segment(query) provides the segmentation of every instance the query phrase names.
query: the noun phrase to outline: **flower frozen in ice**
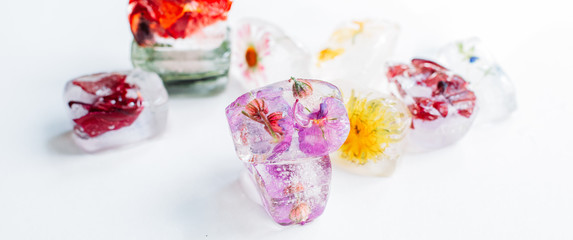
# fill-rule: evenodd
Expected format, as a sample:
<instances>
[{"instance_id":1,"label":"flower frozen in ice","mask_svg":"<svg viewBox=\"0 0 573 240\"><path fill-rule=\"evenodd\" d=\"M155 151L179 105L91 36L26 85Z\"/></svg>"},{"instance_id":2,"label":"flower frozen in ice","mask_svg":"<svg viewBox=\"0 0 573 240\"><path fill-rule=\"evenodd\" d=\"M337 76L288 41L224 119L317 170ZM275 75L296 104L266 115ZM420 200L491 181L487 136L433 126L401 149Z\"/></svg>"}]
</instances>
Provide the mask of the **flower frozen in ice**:
<instances>
[{"instance_id":1,"label":"flower frozen in ice","mask_svg":"<svg viewBox=\"0 0 573 240\"><path fill-rule=\"evenodd\" d=\"M327 97L320 105L319 109L307 115L310 111L297 101L294 106L296 127L299 132L299 147L301 151L311 156L322 156L338 149L347 137L349 132L348 117L346 110L342 102L337 99L332 97Z\"/></svg>"},{"instance_id":2,"label":"flower frozen in ice","mask_svg":"<svg viewBox=\"0 0 573 240\"><path fill-rule=\"evenodd\" d=\"M251 119L264 125L264 129L276 140L279 140L284 134L282 127L279 125L279 121L283 119L282 112L274 112L269 114L268 106L264 100L258 98L253 100L246 105L245 110L241 113Z\"/></svg>"},{"instance_id":3,"label":"flower frozen in ice","mask_svg":"<svg viewBox=\"0 0 573 240\"><path fill-rule=\"evenodd\" d=\"M344 159L354 163L362 165L370 161L376 161L386 157L386 150L391 144L396 143L402 140L404 136L404 132L410 124L411 119L405 107L398 102L380 97L369 99L368 96L357 96L353 90L351 96L346 105L350 122L350 132L345 142L339 150L341 155Z\"/></svg>"},{"instance_id":4,"label":"flower frozen in ice","mask_svg":"<svg viewBox=\"0 0 573 240\"><path fill-rule=\"evenodd\" d=\"M299 224L302 223L307 220L310 214L311 210L307 203L299 203L292 209L289 215L290 220L292 220L295 224Z\"/></svg>"},{"instance_id":5,"label":"flower frozen in ice","mask_svg":"<svg viewBox=\"0 0 573 240\"><path fill-rule=\"evenodd\" d=\"M265 72L265 59L270 53L270 46L271 42L270 33L258 28L256 28L249 24L245 24L240 26L237 32L236 38L233 42L233 65L240 70L242 77L251 84L257 86L263 85L267 79Z\"/></svg>"},{"instance_id":6,"label":"flower frozen in ice","mask_svg":"<svg viewBox=\"0 0 573 240\"><path fill-rule=\"evenodd\" d=\"M345 44L349 42L353 45L356 37L364 31L364 22L360 21L354 21L349 25L343 26L334 32L331 36L330 40L332 46L325 48L319 52L317 64L319 65L324 62L332 60L346 51Z\"/></svg>"},{"instance_id":7,"label":"flower frozen in ice","mask_svg":"<svg viewBox=\"0 0 573 240\"><path fill-rule=\"evenodd\" d=\"M426 121L432 121L454 115L453 112L468 119L473 115L476 99L474 92L470 90L467 82L460 76L452 73L442 66L432 61L421 59L413 59L411 66L403 64L393 65L388 68L387 76L390 82L395 83L398 95L403 98L409 98L409 108L414 118ZM411 81L415 81L415 85L407 84ZM421 88L425 91L415 90ZM413 123L412 128L415 127Z\"/></svg>"},{"instance_id":8,"label":"flower frozen in ice","mask_svg":"<svg viewBox=\"0 0 573 240\"><path fill-rule=\"evenodd\" d=\"M129 126L136 120L143 109L142 98L137 85L126 83L127 75L121 74L109 74L103 73L92 75L92 77L101 77L100 81L93 81L95 82L74 80L72 84L79 87L87 93L99 97L92 103L87 103L76 101L71 101L67 104L72 108L77 105L82 107L88 113L83 116L73 120L76 124L74 129L77 134L83 138L96 137L110 131Z\"/></svg>"},{"instance_id":9,"label":"flower frozen in ice","mask_svg":"<svg viewBox=\"0 0 573 240\"><path fill-rule=\"evenodd\" d=\"M303 79L299 79L292 77L287 81L291 82L292 80L293 84L292 90L293 92L293 96L298 99L308 97L306 96L312 95L313 91L313 90L312 86L308 80Z\"/></svg>"},{"instance_id":10,"label":"flower frozen in ice","mask_svg":"<svg viewBox=\"0 0 573 240\"><path fill-rule=\"evenodd\" d=\"M465 49L464 44L460 42L457 45L459 53L464 56L464 60L467 61L469 61L469 63L473 63L480 59L479 58L479 57L475 55L475 46L471 46L467 49Z\"/></svg>"},{"instance_id":11,"label":"flower frozen in ice","mask_svg":"<svg viewBox=\"0 0 573 240\"><path fill-rule=\"evenodd\" d=\"M206 27L214 24L220 21L225 21L233 2L230 0L129 0L129 20L132 32L135 40L139 45L148 47L156 44L157 38L167 38L180 39L188 37Z\"/></svg>"}]
</instances>

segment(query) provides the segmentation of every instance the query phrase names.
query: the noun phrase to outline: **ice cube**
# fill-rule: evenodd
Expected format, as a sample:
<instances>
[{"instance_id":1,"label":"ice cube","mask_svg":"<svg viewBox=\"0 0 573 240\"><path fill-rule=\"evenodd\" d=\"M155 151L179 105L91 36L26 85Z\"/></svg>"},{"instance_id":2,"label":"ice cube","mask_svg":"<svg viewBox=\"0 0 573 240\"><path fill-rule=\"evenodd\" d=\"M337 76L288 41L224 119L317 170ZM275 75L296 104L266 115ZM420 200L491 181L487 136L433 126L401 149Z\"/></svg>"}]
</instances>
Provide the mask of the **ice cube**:
<instances>
[{"instance_id":1,"label":"ice cube","mask_svg":"<svg viewBox=\"0 0 573 240\"><path fill-rule=\"evenodd\" d=\"M73 139L82 149L91 152L115 147L135 142L152 137L163 131L166 121L168 96L163 84L157 74L138 70L131 71L100 73L80 77L70 81L66 85L64 95L65 102L74 125Z\"/></svg>"},{"instance_id":2,"label":"ice cube","mask_svg":"<svg viewBox=\"0 0 573 240\"><path fill-rule=\"evenodd\" d=\"M510 116L513 111L517 108L514 84L495 61L491 55L478 38L472 38L449 44L442 48L439 54L439 58L444 65L453 71L459 74L472 85L479 100L480 104L480 112L476 119L476 123L489 123L495 121L502 120Z\"/></svg>"},{"instance_id":3,"label":"ice cube","mask_svg":"<svg viewBox=\"0 0 573 240\"><path fill-rule=\"evenodd\" d=\"M233 38L231 64L231 75L237 79L245 89L249 90L263 86L293 76L299 76L306 77L310 76L309 69L310 56L306 50L297 42L284 33L280 28L266 21L255 19L244 19L234 25L232 34Z\"/></svg>"},{"instance_id":4,"label":"ice cube","mask_svg":"<svg viewBox=\"0 0 573 240\"><path fill-rule=\"evenodd\" d=\"M337 28L323 47L314 57L312 68L313 77L333 82L346 94L350 94L350 89L356 89L360 85L361 90L370 89L385 90L384 84L381 87L379 79L384 78L384 67L387 60L393 53L399 33L399 26L392 22L381 20L363 20L347 22Z\"/></svg>"},{"instance_id":5,"label":"ice cube","mask_svg":"<svg viewBox=\"0 0 573 240\"><path fill-rule=\"evenodd\" d=\"M350 132L348 138L338 151L332 155L333 161L338 165L349 171L360 174L378 176L389 176L394 172L397 162L403 151L404 144L411 122L411 117L406 105L393 96L387 95L377 92L358 92L352 91L347 101L346 105L350 122Z\"/></svg>"},{"instance_id":6,"label":"ice cube","mask_svg":"<svg viewBox=\"0 0 573 240\"><path fill-rule=\"evenodd\" d=\"M329 156L313 157L289 160L288 158L276 163L262 164L254 164L244 163L250 174L252 181L256 186L264 208L274 221L281 225L304 224L313 220L322 214L326 206L328 198L332 170Z\"/></svg>"},{"instance_id":7,"label":"ice cube","mask_svg":"<svg viewBox=\"0 0 573 240\"><path fill-rule=\"evenodd\" d=\"M263 204L270 216L280 225L303 224L311 221L322 213L328 196L331 170L329 154L337 150L346 140L349 130L349 120L338 88L324 81L292 78L289 80L281 81L249 92L241 96L226 108L226 114L238 157L245 163L262 199Z\"/></svg>"},{"instance_id":8,"label":"ice cube","mask_svg":"<svg viewBox=\"0 0 573 240\"><path fill-rule=\"evenodd\" d=\"M393 94L406 103L412 117L411 132L408 137L407 149L414 152L431 150L449 145L455 142L465 135L475 119L477 98L467 82L461 77L434 62L420 59L413 59L411 65L399 64L392 65L388 68L387 75ZM415 78L416 84L402 84L409 83Z\"/></svg>"}]
</instances>

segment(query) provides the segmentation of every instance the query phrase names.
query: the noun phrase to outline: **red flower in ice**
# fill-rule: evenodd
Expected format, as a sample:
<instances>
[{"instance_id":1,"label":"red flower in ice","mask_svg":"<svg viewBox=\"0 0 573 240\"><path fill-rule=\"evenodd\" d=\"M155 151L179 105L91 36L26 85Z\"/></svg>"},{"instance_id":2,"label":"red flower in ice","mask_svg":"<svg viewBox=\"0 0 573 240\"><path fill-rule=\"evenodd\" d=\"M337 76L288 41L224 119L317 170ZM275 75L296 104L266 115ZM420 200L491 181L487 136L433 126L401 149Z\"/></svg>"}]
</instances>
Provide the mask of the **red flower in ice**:
<instances>
[{"instance_id":1,"label":"red flower in ice","mask_svg":"<svg viewBox=\"0 0 573 240\"><path fill-rule=\"evenodd\" d=\"M155 34L161 37L184 38L192 34L205 27L227 18L227 14L230 9L232 4L232 0L130 0L130 10L129 19L132 32L137 43L142 46L148 46L152 45L156 42L153 37Z\"/></svg>"},{"instance_id":2,"label":"red flower in ice","mask_svg":"<svg viewBox=\"0 0 573 240\"><path fill-rule=\"evenodd\" d=\"M293 184L286 187L283 191L284 194L287 195L296 194L301 192L304 191L304 186L300 183L296 183L298 184Z\"/></svg>"},{"instance_id":3,"label":"red flower in ice","mask_svg":"<svg viewBox=\"0 0 573 240\"><path fill-rule=\"evenodd\" d=\"M91 104L74 101L70 101L68 104L70 108L74 105L81 105L88 113L81 117L73 120L76 124L74 130L80 135L86 135L90 137L96 137L109 131L116 130L131 125L137 118L143 109L142 102L142 98L138 91L136 97L128 96L128 90L133 89L138 90L137 86L125 82L127 76L120 74L112 74L94 82L73 80L72 84L81 88L86 92L90 94L100 96L97 100Z\"/></svg>"},{"instance_id":4,"label":"red flower in ice","mask_svg":"<svg viewBox=\"0 0 573 240\"><path fill-rule=\"evenodd\" d=\"M468 118L472 115L475 105L476 97L473 91L468 89L468 83L461 77L450 72L442 66L434 62L421 59L413 59L411 66L402 64L390 66L387 72L388 79L396 85L398 92L401 97L411 97L414 102L408 106L412 114L415 118L427 121L432 121L442 117L447 117L451 112L450 106L460 115ZM412 86L406 88L403 84L405 79L414 80L417 86L431 89L431 95L410 94L409 90Z\"/></svg>"},{"instance_id":5,"label":"red flower in ice","mask_svg":"<svg viewBox=\"0 0 573 240\"><path fill-rule=\"evenodd\" d=\"M264 124L264 128L274 139L279 140L284 135L283 128L279 125L279 121L283 119L283 115L282 112L276 112L268 114L269 111L266 102L262 99L256 98L247 104L244 111L242 111L242 114L253 120L262 124Z\"/></svg>"}]
</instances>

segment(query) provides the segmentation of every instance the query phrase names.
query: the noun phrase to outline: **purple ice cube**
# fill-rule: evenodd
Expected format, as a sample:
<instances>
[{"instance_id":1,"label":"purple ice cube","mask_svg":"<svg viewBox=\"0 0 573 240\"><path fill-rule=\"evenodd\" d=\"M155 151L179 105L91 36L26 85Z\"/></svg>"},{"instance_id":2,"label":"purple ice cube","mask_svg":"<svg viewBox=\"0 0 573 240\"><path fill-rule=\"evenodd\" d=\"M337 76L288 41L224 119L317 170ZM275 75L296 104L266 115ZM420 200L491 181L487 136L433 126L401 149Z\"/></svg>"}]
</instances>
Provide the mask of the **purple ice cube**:
<instances>
[{"instance_id":1,"label":"purple ice cube","mask_svg":"<svg viewBox=\"0 0 573 240\"><path fill-rule=\"evenodd\" d=\"M302 224L312 221L324 211L328 195L331 172L329 153L336 151L345 141L349 132L349 120L338 87L321 80L291 79L275 83L249 92L241 96L225 109L238 156L246 165L262 199L263 204L270 216L280 225Z\"/></svg>"}]
</instances>

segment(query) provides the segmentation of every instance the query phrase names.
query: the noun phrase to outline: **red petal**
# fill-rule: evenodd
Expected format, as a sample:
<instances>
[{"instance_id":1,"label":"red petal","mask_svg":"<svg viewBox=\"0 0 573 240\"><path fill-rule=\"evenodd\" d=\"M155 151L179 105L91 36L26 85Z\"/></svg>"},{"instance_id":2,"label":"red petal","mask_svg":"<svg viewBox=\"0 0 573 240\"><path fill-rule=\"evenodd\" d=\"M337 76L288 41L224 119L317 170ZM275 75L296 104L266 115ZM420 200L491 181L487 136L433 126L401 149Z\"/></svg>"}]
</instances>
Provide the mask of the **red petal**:
<instances>
[{"instance_id":1,"label":"red petal","mask_svg":"<svg viewBox=\"0 0 573 240\"><path fill-rule=\"evenodd\" d=\"M472 115L474 108L472 103L472 107L470 108L464 109L460 109L459 108L458 113L461 115L467 118L468 118Z\"/></svg>"},{"instance_id":2,"label":"red petal","mask_svg":"<svg viewBox=\"0 0 573 240\"><path fill-rule=\"evenodd\" d=\"M464 90L455 95L449 96L448 99L452 104L457 106L461 108L458 111L459 114L467 118L469 118L472 114L475 107L475 103L476 97L474 93L468 90Z\"/></svg>"},{"instance_id":3,"label":"red petal","mask_svg":"<svg viewBox=\"0 0 573 240\"><path fill-rule=\"evenodd\" d=\"M271 113L267 118L272 130L273 131L277 134L282 136L284 133L282 127L278 124L281 119L282 121L283 117L281 112L273 112L275 113ZM265 128L266 130L266 127Z\"/></svg>"},{"instance_id":4,"label":"red petal","mask_svg":"<svg viewBox=\"0 0 573 240\"><path fill-rule=\"evenodd\" d=\"M245 109L247 114L254 118L260 119L260 118L265 116L268 112L268 106L267 106L265 101L261 99L254 99L246 105Z\"/></svg>"},{"instance_id":5,"label":"red petal","mask_svg":"<svg viewBox=\"0 0 573 240\"><path fill-rule=\"evenodd\" d=\"M279 120L283 119L282 112L277 112L271 113L267 118L266 114L268 113L268 107L264 100L258 98L253 100L247 104L243 113L245 115L251 119L257 122L265 125L264 128L271 136L275 137L279 137L283 135L283 129L278 125Z\"/></svg>"},{"instance_id":6,"label":"red petal","mask_svg":"<svg viewBox=\"0 0 573 240\"><path fill-rule=\"evenodd\" d=\"M98 81L89 82L73 81L73 84L80 87L85 91L95 96L97 91L104 89L111 91L111 94L99 98L92 104L83 103L72 101L68 103L70 107L75 104L80 104L89 112L85 115L73 121L76 123L75 130L85 133L91 137L95 137L112 130L116 130L130 125L135 121L143 109L141 96L138 95L136 98L129 98L127 95L129 89L137 89L137 87L131 84L125 83L126 75L118 74L114 74L102 78Z\"/></svg>"},{"instance_id":7,"label":"red petal","mask_svg":"<svg viewBox=\"0 0 573 240\"><path fill-rule=\"evenodd\" d=\"M277 124L279 120L283 119L282 112L275 112L268 115L268 121L272 124Z\"/></svg>"},{"instance_id":8,"label":"red petal","mask_svg":"<svg viewBox=\"0 0 573 240\"><path fill-rule=\"evenodd\" d=\"M74 120L77 125L73 128L77 131L80 131L87 134L90 137L96 137L109 131L116 130L124 127L129 126L136 120L139 114L143 110L143 106L134 112L122 112L118 111L112 112L90 112L82 117Z\"/></svg>"},{"instance_id":9,"label":"red petal","mask_svg":"<svg viewBox=\"0 0 573 240\"><path fill-rule=\"evenodd\" d=\"M462 91L452 92L447 96L446 97L451 104L454 105L458 104L459 103L468 101L473 102L476 100L476 96L475 95L472 91L468 90L460 90Z\"/></svg>"},{"instance_id":10,"label":"red petal","mask_svg":"<svg viewBox=\"0 0 573 240\"><path fill-rule=\"evenodd\" d=\"M93 95L98 95L95 93L99 90L107 88L112 91L125 82L127 76L122 74L115 74L104 77L97 81L80 81L76 80L72 81L73 84L80 87L85 91ZM101 73L99 74L94 74L89 77L96 77L99 75L104 75L108 73Z\"/></svg>"},{"instance_id":11,"label":"red petal","mask_svg":"<svg viewBox=\"0 0 573 240\"><path fill-rule=\"evenodd\" d=\"M446 73L442 72L433 72L429 77L422 81L427 86L432 88L436 90L437 88L438 83L441 81L446 82L448 78L448 76Z\"/></svg>"},{"instance_id":12,"label":"red petal","mask_svg":"<svg viewBox=\"0 0 573 240\"><path fill-rule=\"evenodd\" d=\"M397 65L391 66L388 68L387 75L388 79L393 78L399 75L401 75L410 68L408 67L410 66L403 64L399 64Z\"/></svg>"},{"instance_id":13,"label":"red petal","mask_svg":"<svg viewBox=\"0 0 573 240\"><path fill-rule=\"evenodd\" d=\"M452 84L458 88L466 88L467 84L467 83L461 76L457 75L453 75L449 80L449 84Z\"/></svg>"},{"instance_id":14,"label":"red petal","mask_svg":"<svg viewBox=\"0 0 573 240\"><path fill-rule=\"evenodd\" d=\"M412 62L412 65L423 72L432 71L430 72L439 71L446 71L448 70L444 67L432 61L423 59L414 59L410 62Z\"/></svg>"},{"instance_id":15,"label":"red petal","mask_svg":"<svg viewBox=\"0 0 573 240\"><path fill-rule=\"evenodd\" d=\"M432 121L438 118L438 115L435 115L430 112L433 108L433 102L431 99L427 98L419 98L417 97L413 99L417 102L408 106L410 110L410 111L415 118L428 121Z\"/></svg>"},{"instance_id":16,"label":"red petal","mask_svg":"<svg viewBox=\"0 0 573 240\"><path fill-rule=\"evenodd\" d=\"M422 86L426 86L432 88L432 98L414 98L415 104L410 105L409 108L415 118L429 121L434 120L440 116L445 117L449 114L448 105L458 107L458 113L465 117L470 117L473 112L475 106L476 96L472 91L468 89L468 84L463 78L458 75L449 73L446 68L432 61L420 59L413 59L411 64L415 67L415 71L410 71L407 77L418 79L417 84ZM398 80L392 77L402 74L407 70L407 66L403 65L397 65L389 68L387 75L390 82L395 82L399 92L403 96L407 95ZM434 108L441 114L435 115ZM443 101L444 97L448 101Z\"/></svg>"},{"instance_id":17,"label":"red petal","mask_svg":"<svg viewBox=\"0 0 573 240\"><path fill-rule=\"evenodd\" d=\"M433 107L439 111L442 116L442 117L446 117L448 114L448 105L447 103L442 101L437 101L439 102L434 102Z\"/></svg>"},{"instance_id":18,"label":"red petal","mask_svg":"<svg viewBox=\"0 0 573 240\"><path fill-rule=\"evenodd\" d=\"M227 14L232 5L232 1L228 0L196 0L192 1L170 0L131 0L130 3L133 7L130 16L130 23L132 27L132 31L136 36L136 27L137 23L132 16L141 13L145 14L145 18L151 22L150 28L153 33L163 37L180 38L185 38L207 26L211 25L219 21L227 19Z\"/></svg>"}]
</instances>

